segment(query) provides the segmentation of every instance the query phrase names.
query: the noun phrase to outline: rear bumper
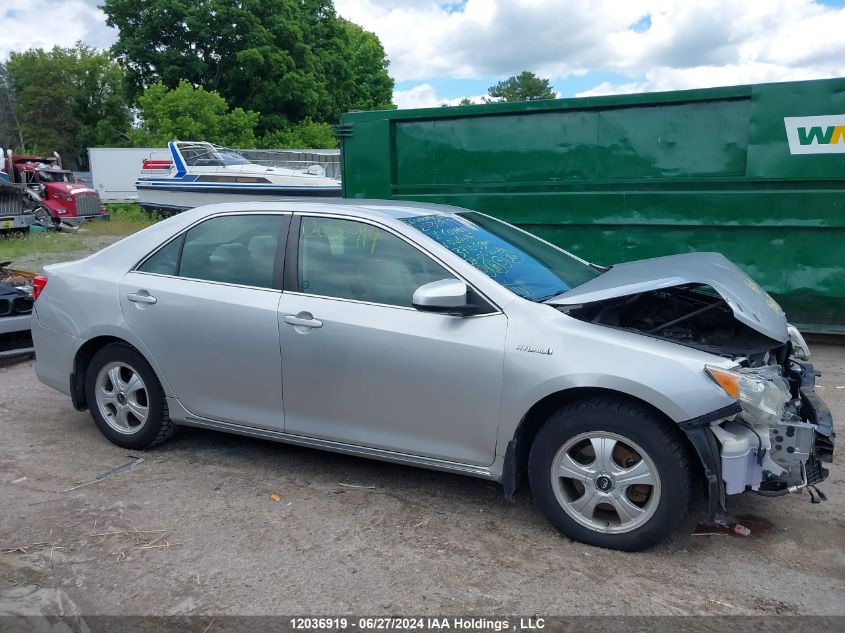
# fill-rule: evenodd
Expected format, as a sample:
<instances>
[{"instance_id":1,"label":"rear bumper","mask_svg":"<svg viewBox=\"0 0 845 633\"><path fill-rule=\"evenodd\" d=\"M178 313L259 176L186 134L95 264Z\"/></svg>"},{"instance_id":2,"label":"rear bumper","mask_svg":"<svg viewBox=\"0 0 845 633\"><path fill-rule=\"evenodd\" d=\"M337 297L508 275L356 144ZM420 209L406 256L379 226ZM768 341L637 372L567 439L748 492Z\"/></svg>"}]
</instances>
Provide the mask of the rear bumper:
<instances>
[{"instance_id":1,"label":"rear bumper","mask_svg":"<svg viewBox=\"0 0 845 633\"><path fill-rule=\"evenodd\" d=\"M70 396L70 377L73 370L73 359L80 342L76 337L66 333L44 327L37 318L37 303L36 309L33 313L31 325L32 335L36 355L35 372L40 381L65 394Z\"/></svg>"}]
</instances>

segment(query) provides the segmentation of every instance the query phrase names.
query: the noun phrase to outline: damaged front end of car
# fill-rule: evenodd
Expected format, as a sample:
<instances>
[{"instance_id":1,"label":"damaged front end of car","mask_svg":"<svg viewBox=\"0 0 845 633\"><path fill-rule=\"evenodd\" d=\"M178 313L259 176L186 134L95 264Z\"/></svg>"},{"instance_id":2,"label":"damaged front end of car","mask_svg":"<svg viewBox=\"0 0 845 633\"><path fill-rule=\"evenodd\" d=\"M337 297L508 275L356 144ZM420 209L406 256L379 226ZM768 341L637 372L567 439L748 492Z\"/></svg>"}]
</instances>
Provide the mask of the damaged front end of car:
<instances>
[{"instance_id":1,"label":"damaged front end of car","mask_svg":"<svg viewBox=\"0 0 845 633\"><path fill-rule=\"evenodd\" d=\"M830 411L814 390L817 373L810 361L809 348L797 329L787 324L785 315L771 297L724 257L713 253L696 253L619 265L584 285L548 302L575 319L692 347L734 362L705 366L704 373L736 401L731 405L680 424L701 460L709 493L709 518L712 523L727 523L726 496L751 491L772 497L806 490L814 503L826 498L816 486L829 476L822 464L832 460L835 436Z\"/></svg>"}]
</instances>

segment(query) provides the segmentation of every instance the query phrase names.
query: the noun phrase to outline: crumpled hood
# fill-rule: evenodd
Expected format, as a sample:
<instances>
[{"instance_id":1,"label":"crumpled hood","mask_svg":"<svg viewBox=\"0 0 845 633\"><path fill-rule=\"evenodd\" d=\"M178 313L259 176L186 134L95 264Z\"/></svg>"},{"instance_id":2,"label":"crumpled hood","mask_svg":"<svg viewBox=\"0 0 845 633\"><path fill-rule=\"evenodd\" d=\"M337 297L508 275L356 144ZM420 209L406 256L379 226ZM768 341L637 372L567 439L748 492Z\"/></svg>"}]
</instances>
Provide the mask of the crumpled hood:
<instances>
[{"instance_id":1,"label":"crumpled hood","mask_svg":"<svg viewBox=\"0 0 845 633\"><path fill-rule=\"evenodd\" d=\"M73 183L53 182L45 183L46 190L57 193L59 192L68 194L72 196L79 193L97 193L94 189L81 185Z\"/></svg>"},{"instance_id":2,"label":"crumpled hood","mask_svg":"<svg viewBox=\"0 0 845 633\"><path fill-rule=\"evenodd\" d=\"M779 342L785 342L788 338L786 316L778 304L757 284L740 269L720 253L689 253L618 264L591 280L546 302L552 305L573 305L584 304L661 289L692 284L705 284L711 286L725 301L731 309L736 319L755 330Z\"/></svg>"}]
</instances>

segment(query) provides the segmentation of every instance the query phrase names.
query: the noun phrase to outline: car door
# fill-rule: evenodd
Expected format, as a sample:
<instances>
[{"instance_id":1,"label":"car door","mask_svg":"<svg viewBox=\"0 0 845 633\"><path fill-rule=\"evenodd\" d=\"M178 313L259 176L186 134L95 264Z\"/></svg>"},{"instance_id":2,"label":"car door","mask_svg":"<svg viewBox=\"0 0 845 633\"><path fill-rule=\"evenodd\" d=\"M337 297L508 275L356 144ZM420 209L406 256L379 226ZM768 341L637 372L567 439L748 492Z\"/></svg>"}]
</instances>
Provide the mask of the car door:
<instances>
[{"instance_id":1,"label":"car door","mask_svg":"<svg viewBox=\"0 0 845 633\"><path fill-rule=\"evenodd\" d=\"M366 221L294 215L286 262L285 287L279 309L285 403L285 429L287 433L474 465L490 465L494 460L502 384L506 317L491 304L486 314L464 318L415 310L411 305L412 292L422 284L456 276L418 248L391 231Z\"/></svg>"},{"instance_id":2,"label":"car door","mask_svg":"<svg viewBox=\"0 0 845 633\"><path fill-rule=\"evenodd\" d=\"M277 312L282 279L275 263L281 260L290 215L256 213L215 216L198 223L154 253L123 278L119 286L122 313L129 327L140 337L184 408L195 416L281 431L283 427L281 383L281 366Z\"/></svg>"}]
</instances>

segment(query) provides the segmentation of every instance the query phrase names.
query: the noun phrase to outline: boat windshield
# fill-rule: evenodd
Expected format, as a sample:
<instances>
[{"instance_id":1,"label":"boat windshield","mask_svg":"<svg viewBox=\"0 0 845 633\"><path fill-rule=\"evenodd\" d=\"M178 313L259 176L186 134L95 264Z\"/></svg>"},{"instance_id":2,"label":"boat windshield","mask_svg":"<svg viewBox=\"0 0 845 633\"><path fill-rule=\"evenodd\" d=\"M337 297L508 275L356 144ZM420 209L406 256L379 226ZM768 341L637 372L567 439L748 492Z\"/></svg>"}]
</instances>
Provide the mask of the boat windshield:
<instances>
[{"instance_id":1,"label":"boat windshield","mask_svg":"<svg viewBox=\"0 0 845 633\"><path fill-rule=\"evenodd\" d=\"M249 164L251 162L235 151L226 149L227 150L217 150L216 155L222 163L224 165L236 165Z\"/></svg>"},{"instance_id":2,"label":"boat windshield","mask_svg":"<svg viewBox=\"0 0 845 633\"><path fill-rule=\"evenodd\" d=\"M210 146L190 146L179 148L187 166L215 167L250 164L250 161L245 158L234 150Z\"/></svg>"},{"instance_id":3,"label":"boat windshield","mask_svg":"<svg viewBox=\"0 0 845 633\"><path fill-rule=\"evenodd\" d=\"M414 216L400 219L433 239L512 292L531 301L544 301L584 283L597 276L599 272L588 264L563 250L513 226L477 212L467 212L458 214Z\"/></svg>"}]
</instances>

